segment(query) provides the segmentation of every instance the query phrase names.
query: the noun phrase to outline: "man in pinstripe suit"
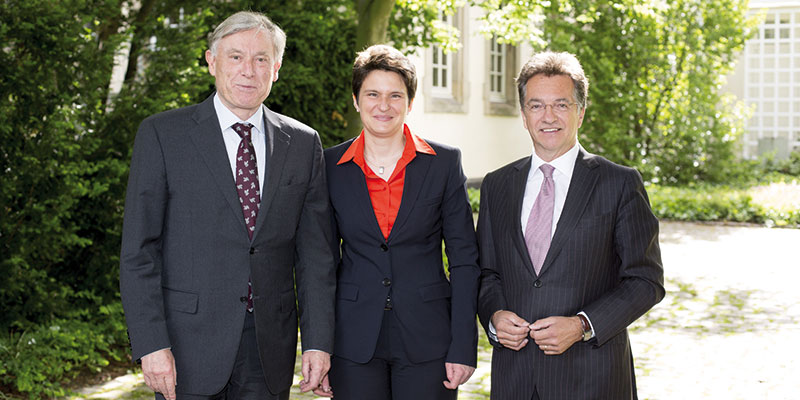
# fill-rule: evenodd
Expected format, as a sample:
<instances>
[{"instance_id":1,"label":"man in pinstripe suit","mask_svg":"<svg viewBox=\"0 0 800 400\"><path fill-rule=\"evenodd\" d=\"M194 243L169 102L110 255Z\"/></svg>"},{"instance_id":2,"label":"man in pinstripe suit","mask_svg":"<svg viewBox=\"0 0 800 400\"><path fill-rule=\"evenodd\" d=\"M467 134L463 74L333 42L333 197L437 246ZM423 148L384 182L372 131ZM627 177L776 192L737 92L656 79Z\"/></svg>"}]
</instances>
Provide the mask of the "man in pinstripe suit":
<instances>
[{"instance_id":1,"label":"man in pinstripe suit","mask_svg":"<svg viewBox=\"0 0 800 400\"><path fill-rule=\"evenodd\" d=\"M587 103L588 81L578 60L572 54L545 52L534 55L523 68L517 80L523 121L533 141L533 154L487 174L482 185L478 231L482 272L479 299L479 316L494 346L491 394L493 399L637 399L633 362L626 327L664 298L663 271L658 240L658 222L651 211L641 177L638 172L587 152L577 143L577 132L582 123Z\"/></svg>"}]
</instances>

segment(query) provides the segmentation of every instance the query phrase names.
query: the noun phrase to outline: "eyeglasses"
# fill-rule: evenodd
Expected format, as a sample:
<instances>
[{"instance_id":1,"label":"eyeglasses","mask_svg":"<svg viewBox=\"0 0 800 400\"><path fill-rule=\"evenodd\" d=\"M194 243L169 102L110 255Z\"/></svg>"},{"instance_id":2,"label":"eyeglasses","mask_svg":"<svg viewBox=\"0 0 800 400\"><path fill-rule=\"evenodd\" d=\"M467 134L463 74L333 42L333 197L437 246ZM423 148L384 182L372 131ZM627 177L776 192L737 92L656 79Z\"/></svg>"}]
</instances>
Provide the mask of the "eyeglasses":
<instances>
[{"instance_id":1,"label":"eyeglasses","mask_svg":"<svg viewBox=\"0 0 800 400\"><path fill-rule=\"evenodd\" d=\"M532 102L525 105L525 110L529 113L533 115L537 115L542 114L546 111L547 107L551 107L553 112L557 114L564 114L568 112L573 105L577 105L579 103L562 102L558 102L551 104L547 104L539 102Z\"/></svg>"}]
</instances>

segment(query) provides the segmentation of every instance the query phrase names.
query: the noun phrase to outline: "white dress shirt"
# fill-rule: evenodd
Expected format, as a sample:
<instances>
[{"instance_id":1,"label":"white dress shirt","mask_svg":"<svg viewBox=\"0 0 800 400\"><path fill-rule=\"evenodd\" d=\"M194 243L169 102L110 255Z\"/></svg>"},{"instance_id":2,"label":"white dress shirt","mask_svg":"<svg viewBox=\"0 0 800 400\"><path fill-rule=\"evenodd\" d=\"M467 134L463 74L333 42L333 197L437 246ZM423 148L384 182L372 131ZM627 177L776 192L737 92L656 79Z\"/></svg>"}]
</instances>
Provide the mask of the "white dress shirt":
<instances>
[{"instance_id":1,"label":"white dress shirt","mask_svg":"<svg viewBox=\"0 0 800 400\"><path fill-rule=\"evenodd\" d=\"M231 166L232 176L236 177L236 157L241 138L231 127L238 122L249 123L254 126L251 130L251 139L255 150L260 193L263 193L264 175L266 160L266 133L265 133L263 105L249 118L245 121L241 120L220 101L218 92L213 100L216 113L219 121L229 160Z\"/></svg>"}]
</instances>

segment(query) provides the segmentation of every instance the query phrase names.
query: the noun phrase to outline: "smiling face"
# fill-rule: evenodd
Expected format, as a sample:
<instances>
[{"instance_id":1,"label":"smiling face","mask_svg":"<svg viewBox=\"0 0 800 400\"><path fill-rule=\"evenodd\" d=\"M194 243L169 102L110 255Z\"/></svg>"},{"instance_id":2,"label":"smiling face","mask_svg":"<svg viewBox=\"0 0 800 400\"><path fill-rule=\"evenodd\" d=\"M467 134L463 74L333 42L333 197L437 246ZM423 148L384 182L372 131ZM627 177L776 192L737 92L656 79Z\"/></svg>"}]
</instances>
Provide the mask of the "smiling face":
<instances>
[{"instance_id":1,"label":"smiling face","mask_svg":"<svg viewBox=\"0 0 800 400\"><path fill-rule=\"evenodd\" d=\"M573 82L569 76L563 75L547 76L543 74L539 74L530 78L527 82L524 102L525 106L522 110L523 122L533 141L536 154L543 160L547 162L554 160L565 153L577 143L577 132L583 121L585 109L573 106L566 113L558 113L550 106L546 107L543 113L535 114L529 111L527 106L535 102L547 104L553 104L559 102L575 103Z\"/></svg>"},{"instance_id":2,"label":"smiling face","mask_svg":"<svg viewBox=\"0 0 800 400\"><path fill-rule=\"evenodd\" d=\"M216 55L207 50L206 55L210 74L215 77L215 84L222 103L241 119L245 120L254 114L268 96L273 82L277 80L280 63L274 59L274 48L267 32L263 30L251 29L226 36L218 42Z\"/></svg>"},{"instance_id":3,"label":"smiling face","mask_svg":"<svg viewBox=\"0 0 800 400\"><path fill-rule=\"evenodd\" d=\"M402 134L405 117L412 107L413 99L408 99L406 86L398 73L382 70L373 70L365 78L359 91L358 101L354 95L354 103L357 110L359 110L365 134L381 137L388 137L398 134Z\"/></svg>"}]
</instances>

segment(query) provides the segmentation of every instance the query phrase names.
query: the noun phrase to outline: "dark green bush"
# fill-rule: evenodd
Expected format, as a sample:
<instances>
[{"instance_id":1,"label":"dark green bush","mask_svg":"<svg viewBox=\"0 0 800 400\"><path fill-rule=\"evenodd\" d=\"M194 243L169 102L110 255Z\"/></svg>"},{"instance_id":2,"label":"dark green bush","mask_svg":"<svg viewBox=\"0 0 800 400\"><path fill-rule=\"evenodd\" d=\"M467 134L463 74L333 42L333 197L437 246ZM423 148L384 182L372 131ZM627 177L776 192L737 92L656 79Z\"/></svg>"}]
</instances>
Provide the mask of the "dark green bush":
<instances>
[{"instance_id":1,"label":"dark green bush","mask_svg":"<svg viewBox=\"0 0 800 400\"><path fill-rule=\"evenodd\" d=\"M82 373L97 373L113 359L117 361L125 360L127 356L127 337L121 303L117 301L104 305L100 305L90 312L86 310L78 310L66 317L53 319L47 324L39 325L30 329L10 334L0 340L0 388L5 396L26 396L31 399L48 398L68 395L65 387L77 376Z\"/></svg>"}]
</instances>

